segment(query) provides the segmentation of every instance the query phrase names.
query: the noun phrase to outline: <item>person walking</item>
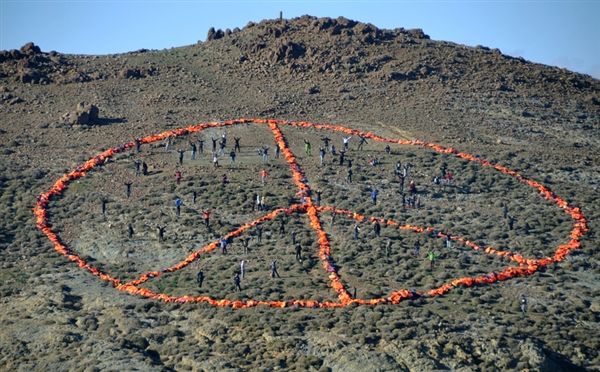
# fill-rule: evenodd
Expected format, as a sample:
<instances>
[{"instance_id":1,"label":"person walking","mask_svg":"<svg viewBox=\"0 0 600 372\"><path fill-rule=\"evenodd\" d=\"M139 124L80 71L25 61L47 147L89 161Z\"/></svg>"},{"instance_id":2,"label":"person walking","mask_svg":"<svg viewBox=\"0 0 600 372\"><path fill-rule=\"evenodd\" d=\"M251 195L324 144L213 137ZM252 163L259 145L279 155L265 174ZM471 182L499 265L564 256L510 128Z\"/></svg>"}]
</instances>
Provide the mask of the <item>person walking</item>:
<instances>
[{"instance_id":1,"label":"person walking","mask_svg":"<svg viewBox=\"0 0 600 372\"><path fill-rule=\"evenodd\" d=\"M271 262L270 269L270 277L272 278L276 278L274 277L280 278L280 276L277 270L277 264L276 260L275 260Z\"/></svg>"}]
</instances>

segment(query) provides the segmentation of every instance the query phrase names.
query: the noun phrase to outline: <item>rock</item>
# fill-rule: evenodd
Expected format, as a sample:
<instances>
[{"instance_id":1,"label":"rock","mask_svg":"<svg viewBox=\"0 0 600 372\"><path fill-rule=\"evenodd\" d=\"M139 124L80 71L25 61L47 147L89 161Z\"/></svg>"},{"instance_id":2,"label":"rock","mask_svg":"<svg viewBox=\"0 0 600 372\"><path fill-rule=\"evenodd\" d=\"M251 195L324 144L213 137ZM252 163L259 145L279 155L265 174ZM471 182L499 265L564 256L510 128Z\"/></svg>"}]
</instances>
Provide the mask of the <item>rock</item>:
<instances>
[{"instance_id":1,"label":"rock","mask_svg":"<svg viewBox=\"0 0 600 372\"><path fill-rule=\"evenodd\" d=\"M120 70L118 74L120 78L131 79L138 79L142 77L142 73L139 69L125 68L121 70Z\"/></svg>"},{"instance_id":2,"label":"rock","mask_svg":"<svg viewBox=\"0 0 600 372\"><path fill-rule=\"evenodd\" d=\"M61 118L63 121L69 124L86 125L92 124L98 120L99 115L99 111L98 107L92 104L87 104L84 102L80 102L77 106L76 110L65 114Z\"/></svg>"},{"instance_id":3,"label":"rock","mask_svg":"<svg viewBox=\"0 0 600 372\"><path fill-rule=\"evenodd\" d=\"M214 40L222 38L226 35L224 33L221 29L215 30L214 27L211 27L208 31L207 36L207 40Z\"/></svg>"},{"instance_id":4,"label":"rock","mask_svg":"<svg viewBox=\"0 0 600 372\"><path fill-rule=\"evenodd\" d=\"M318 86L314 85L307 89L307 93L310 94L315 94L320 93L320 88Z\"/></svg>"},{"instance_id":5,"label":"rock","mask_svg":"<svg viewBox=\"0 0 600 372\"><path fill-rule=\"evenodd\" d=\"M302 44L296 43L289 40L284 40L276 46L274 50L271 51L270 55L270 59L273 63L282 62L288 63L305 55L306 49Z\"/></svg>"},{"instance_id":6,"label":"rock","mask_svg":"<svg viewBox=\"0 0 600 372\"><path fill-rule=\"evenodd\" d=\"M33 55L41 53L41 49L32 42L28 42L30 43L27 43L20 48L20 51L24 54L29 55Z\"/></svg>"},{"instance_id":7,"label":"rock","mask_svg":"<svg viewBox=\"0 0 600 372\"><path fill-rule=\"evenodd\" d=\"M49 81L46 76L38 70L29 68L24 68L18 71L17 77L17 81L24 83L45 83Z\"/></svg>"}]
</instances>

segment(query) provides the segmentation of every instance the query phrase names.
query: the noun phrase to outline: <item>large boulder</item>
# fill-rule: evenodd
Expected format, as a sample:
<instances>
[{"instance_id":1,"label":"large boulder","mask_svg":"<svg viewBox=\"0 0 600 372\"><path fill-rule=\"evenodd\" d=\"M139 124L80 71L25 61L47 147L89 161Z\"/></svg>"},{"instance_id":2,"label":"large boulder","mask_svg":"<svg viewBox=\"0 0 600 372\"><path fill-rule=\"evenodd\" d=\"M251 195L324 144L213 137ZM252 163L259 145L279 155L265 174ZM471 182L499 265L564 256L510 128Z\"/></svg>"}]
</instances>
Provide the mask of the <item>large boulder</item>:
<instances>
[{"instance_id":1,"label":"large boulder","mask_svg":"<svg viewBox=\"0 0 600 372\"><path fill-rule=\"evenodd\" d=\"M84 125L88 125L93 124L98 121L99 115L99 111L98 107L92 104L87 104L84 102L80 102L75 110L64 114L61 119L66 123L71 124Z\"/></svg>"},{"instance_id":2,"label":"large boulder","mask_svg":"<svg viewBox=\"0 0 600 372\"><path fill-rule=\"evenodd\" d=\"M28 42L20 48L21 53L28 55L33 55L41 53L41 49L32 42Z\"/></svg>"}]
</instances>

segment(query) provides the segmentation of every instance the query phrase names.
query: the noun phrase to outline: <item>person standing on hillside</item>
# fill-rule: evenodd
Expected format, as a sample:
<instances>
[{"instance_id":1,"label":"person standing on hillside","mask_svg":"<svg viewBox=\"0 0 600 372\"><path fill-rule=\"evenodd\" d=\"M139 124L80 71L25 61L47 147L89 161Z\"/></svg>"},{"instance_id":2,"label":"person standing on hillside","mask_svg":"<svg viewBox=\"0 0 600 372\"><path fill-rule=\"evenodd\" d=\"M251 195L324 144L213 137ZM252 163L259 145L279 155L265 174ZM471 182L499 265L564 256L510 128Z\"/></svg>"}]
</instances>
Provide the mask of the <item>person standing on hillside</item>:
<instances>
[{"instance_id":1,"label":"person standing on hillside","mask_svg":"<svg viewBox=\"0 0 600 372\"><path fill-rule=\"evenodd\" d=\"M413 196L417 193L417 191L416 185L414 181L415 180L411 180L409 183L409 191L412 197Z\"/></svg>"},{"instance_id":2,"label":"person standing on hillside","mask_svg":"<svg viewBox=\"0 0 600 372\"><path fill-rule=\"evenodd\" d=\"M229 155L231 160L231 164L234 164L235 162L236 156L236 152L233 150L232 150Z\"/></svg>"},{"instance_id":3,"label":"person standing on hillside","mask_svg":"<svg viewBox=\"0 0 600 372\"><path fill-rule=\"evenodd\" d=\"M345 157L346 150L340 150L339 155L339 166L343 166L344 161Z\"/></svg>"},{"instance_id":4,"label":"person standing on hillside","mask_svg":"<svg viewBox=\"0 0 600 372\"><path fill-rule=\"evenodd\" d=\"M218 155L223 155L225 154L226 142L225 138L221 138L223 139L219 142L219 150Z\"/></svg>"},{"instance_id":5,"label":"person standing on hillside","mask_svg":"<svg viewBox=\"0 0 600 372\"><path fill-rule=\"evenodd\" d=\"M130 222L128 225L128 238L130 239L132 238L134 234L134 230L132 225Z\"/></svg>"},{"instance_id":6,"label":"person standing on hillside","mask_svg":"<svg viewBox=\"0 0 600 372\"><path fill-rule=\"evenodd\" d=\"M204 140L200 138L197 139L197 140L199 152L202 153L203 153L204 147Z\"/></svg>"},{"instance_id":7,"label":"person standing on hillside","mask_svg":"<svg viewBox=\"0 0 600 372\"><path fill-rule=\"evenodd\" d=\"M179 165L182 165L183 163L184 156L185 150L180 149L178 150L177 151L179 155Z\"/></svg>"},{"instance_id":8,"label":"person standing on hillside","mask_svg":"<svg viewBox=\"0 0 600 372\"><path fill-rule=\"evenodd\" d=\"M285 218L282 217L280 221L279 233L280 235L284 235L285 233L285 227L286 223Z\"/></svg>"},{"instance_id":9,"label":"person standing on hillside","mask_svg":"<svg viewBox=\"0 0 600 372\"><path fill-rule=\"evenodd\" d=\"M329 144L331 140L330 138L326 137L321 137L321 140L324 144L325 149L328 149L329 148Z\"/></svg>"},{"instance_id":10,"label":"person standing on hillside","mask_svg":"<svg viewBox=\"0 0 600 372\"><path fill-rule=\"evenodd\" d=\"M213 168L219 168L218 158L217 154L213 152Z\"/></svg>"},{"instance_id":11,"label":"person standing on hillside","mask_svg":"<svg viewBox=\"0 0 600 372\"><path fill-rule=\"evenodd\" d=\"M358 137L360 138L357 149L360 151L364 150L363 149L363 145L368 144L368 143L365 138L366 137L360 136Z\"/></svg>"},{"instance_id":12,"label":"person standing on hillside","mask_svg":"<svg viewBox=\"0 0 600 372\"><path fill-rule=\"evenodd\" d=\"M297 232L296 231L292 231L291 234L291 239L292 245L294 245L298 242L296 240L297 234Z\"/></svg>"},{"instance_id":13,"label":"person standing on hillside","mask_svg":"<svg viewBox=\"0 0 600 372\"><path fill-rule=\"evenodd\" d=\"M325 153L325 149L322 147L319 148L320 165L322 166L323 164Z\"/></svg>"},{"instance_id":14,"label":"person standing on hillside","mask_svg":"<svg viewBox=\"0 0 600 372\"><path fill-rule=\"evenodd\" d=\"M180 170L176 170L175 174L176 184L179 185L182 178L182 172Z\"/></svg>"},{"instance_id":15,"label":"person standing on hillside","mask_svg":"<svg viewBox=\"0 0 600 372\"><path fill-rule=\"evenodd\" d=\"M241 152L240 141L241 138L239 137L234 137L234 151L237 152Z\"/></svg>"},{"instance_id":16,"label":"person standing on hillside","mask_svg":"<svg viewBox=\"0 0 600 372\"><path fill-rule=\"evenodd\" d=\"M196 159L197 147L195 143L191 142L190 141L191 153L191 160L195 160Z\"/></svg>"},{"instance_id":17,"label":"person standing on hillside","mask_svg":"<svg viewBox=\"0 0 600 372\"><path fill-rule=\"evenodd\" d=\"M240 278L240 274L236 272L233 279L234 284L234 288L239 292L243 290L242 289L240 283L241 279Z\"/></svg>"},{"instance_id":18,"label":"person standing on hillside","mask_svg":"<svg viewBox=\"0 0 600 372\"><path fill-rule=\"evenodd\" d=\"M134 140L135 148L137 153L141 152L141 142L140 138L135 138Z\"/></svg>"},{"instance_id":19,"label":"person standing on hillside","mask_svg":"<svg viewBox=\"0 0 600 372\"><path fill-rule=\"evenodd\" d=\"M224 237L222 237L219 241L220 246L222 254L227 254L227 252L228 240Z\"/></svg>"},{"instance_id":20,"label":"person standing on hillside","mask_svg":"<svg viewBox=\"0 0 600 372\"><path fill-rule=\"evenodd\" d=\"M378 220L376 220L373 225L373 229L377 237L380 237L381 230L381 226Z\"/></svg>"},{"instance_id":21,"label":"person standing on hillside","mask_svg":"<svg viewBox=\"0 0 600 372\"><path fill-rule=\"evenodd\" d=\"M349 142L352 137L353 136L349 136L347 137L343 137L343 149L346 151L348 151L349 147Z\"/></svg>"},{"instance_id":22,"label":"person standing on hillside","mask_svg":"<svg viewBox=\"0 0 600 372\"><path fill-rule=\"evenodd\" d=\"M101 198L101 211L102 215L105 215L106 213L107 208L106 208L108 201L109 200L103 197L104 198Z\"/></svg>"},{"instance_id":23,"label":"person standing on hillside","mask_svg":"<svg viewBox=\"0 0 600 372\"><path fill-rule=\"evenodd\" d=\"M268 155L269 147L265 146L262 146L262 153L261 151L262 161L263 163L267 163L268 161Z\"/></svg>"},{"instance_id":24,"label":"person standing on hillside","mask_svg":"<svg viewBox=\"0 0 600 372\"><path fill-rule=\"evenodd\" d=\"M207 209L202 212L202 216L204 223L206 227L206 228L210 229L210 219L211 211Z\"/></svg>"},{"instance_id":25,"label":"person standing on hillside","mask_svg":"<svg viewBox=\"0 0 600 372\"><path fill-rule=\"evenodd\" d=\"M241 260L240 265L240 275L241 279L244 279L245 273L245 267L246 263L245 260Z\"/></svg>"},{"instance_id":26,"label":"person standing on hillside","mask_svg":"<svg viewBox=\"0 0 600 372\"><path fill-rule=\"evenodd\" d=\"M261 181L263 185L266 183L266 179L268 176L268 171L267 173L266 169L262 169L260 172Z\"/></svg>"},{"instance_id":27,"label":"person standing on hillside","mask_svg":"<svg viewBox=\"0 0 600 372\"><path fill-rule=\"evenodd\" d=\"M197 274L197 275L196 279L199 287L202 287L204 279L204 274L202 270L200 269Z\"/></svg>"},{"instance_id":28,"label":"person standing on hillside","mask_svg":"<svg viewBox=\"0 0 600 372\"><path fill-rule=\"evenodd\" d=\"M134 162L135 168L135 172L136 176L139 176L141 173L141 161L139 160L135 160Z\"/></svg>"},{"instance_id":29,"label":"person standing on hillside","mask_svg":"<svg viewBox=\"0 0 600 372\"><path fill-rule=\"evenodd\" d=\"M374 188L373 188L371 192L371 197L373 204L377 204L378 190Z\"/></svg>"},{"instance_id":30,"label":"person standing on hillside","mask_svg":"<svg viewBox=\"0 0 600 372\"><path fill-rule=\"evenodd\" d=\"M427 257L430 262L430 269L431 271L434 267L434 264L437 257L437 253L436 255L433 251L429 251Z\"/></svg>"},{"instance_id":31,"label":"person standing on hillside","mask_svg":"<svg viewBox=\"0 0 600 372\"><path fill-rule=\"evenodd\" d=\"M414 249L413 252L414 256L418 256L420 252L420 241L417 240L414 245Z\"/></svg>"},{"instance_id":32,"label":"person standing on hillside","mask_svg":"<svg viewBox=\"0 0 600 372\"><path fill-rule=\"evenodd\" d=\"M159 242L163 242L164 240L164 236L165 226L157 225L157 230L158 234Z\"/></svg>"},{"instance_id":33,"label":"person standing on hillside","mask_svg":"<svg viewBox=\"0 0 600 372\"><path fill-rule=\"evenodd\" d=\"M124 183L124 184L126 188L126 197L129 198L130 198L131 192L132 181L128 181Z\"/></svg>"},{"instance_id":34,"label":"person standing on hillside","mask_svg":"<svg viewBox=\"0 0 600 372\"><path fill-rule=\"evenodd\" d=\"M250 237L246 237L246 238L241 239L243 247L243 250L244 254L248 254L249 248L249 243L251 238Z\"/></svg>"},{"instance_id":35,"label":"person standing on hillside","mask_svg":"<svg viewBox=\"0 0 600 372\"><path fill-rule=\"evenodd\" d=\"M347 175L347 181L350 183L352 183L352 178L353 172L351 168L348 168Z\"/></svg>"},{"instance_id":36,"label":"person standing on hillside","mask_svg":"<svg viewBox=\"0 0 600 372\"><path fill-rule=\"evenodd\" d=\"M308 156L312 155L311 154L311 144L308 140L304 139L305 149L305 154Z\"/></svg>"},{"instance_id":37,"label":"person standing on hillside","mask_svg":"<svg viewBox=\"0 0 600 372\"><path fill-rule=\"evenodd\" d=\"M216 153L217 149L217 140L219 139L212 137L211 136L212 148L212 152L213 154Z\"/></svg>"},{"instance_id":38,"label":"person standing on hillside","mask_svg":"<svg viewBox=\"0 0 600 372\"><path fill-rule=\"evenodd\" d=\"M148 171L148 165L144 162L142 162L142 173L145 177L146 176L149 174Z\"/></svg>"},{"instance_id":39,"label":"person standing on hillside","mask_svg":"<svg viewBox=\"0 0 600 372\"><path fill-rule=\"evenodd\" d=\"M296 244L295 245L295 259L300 262L302 262L302 259L301 254L302 248L300 244L298 243Z\"/></svg>"},{"instance_id":40,"label":"person standing on hillside","mask_svg":"<svg viewBox=\"0 0 600 372\"><path fill-rule=\"evenodd\" d=\"M261 225L258 225L256 229L257 233L257 242L260 243L262 242L262 235L263 229Z\"/></svg>"},{"instance_id":41,"label":"person standing on hillside","mask_svg":"<svg viewBox=\"0 0 600 372\"><path fill-rule=\"evenodd\" d=\"M321 190L317 190L315 194L316 195L315 200L316 207L321 205L321 198L322 192Z\"/></svg>"},{"instance_id":42,"label":"person standing on hillside","mask_svg":"<svg viewBox=\"0 0 600 372\"><path fill-rule=\"evenodd\" d=\"M353 240L358 240L359 236L360 227L359 226L356 222L353 228Z\"/></svg>"},{"instance_id":43,"label":"person standing on hillside","mask_svg":"<svg viewBox=\"0 0 600 372\"><path fill-rule=\"evenodd\" d=\"M175 200L176 212L176 216L180 216L180 212L183 202L178 196Z\"/></svg>"},{"instance_id":44,"label":"person standing on hillside","mask_svg":"<svg viewBox=\"0 0 600 372\"><path fill-rule=\"evenodd\" d=\"M275 152L275 158L278 159L279 159L281 150L278 144L275 144L274 148Z\"/></svg>"}]
</instances>

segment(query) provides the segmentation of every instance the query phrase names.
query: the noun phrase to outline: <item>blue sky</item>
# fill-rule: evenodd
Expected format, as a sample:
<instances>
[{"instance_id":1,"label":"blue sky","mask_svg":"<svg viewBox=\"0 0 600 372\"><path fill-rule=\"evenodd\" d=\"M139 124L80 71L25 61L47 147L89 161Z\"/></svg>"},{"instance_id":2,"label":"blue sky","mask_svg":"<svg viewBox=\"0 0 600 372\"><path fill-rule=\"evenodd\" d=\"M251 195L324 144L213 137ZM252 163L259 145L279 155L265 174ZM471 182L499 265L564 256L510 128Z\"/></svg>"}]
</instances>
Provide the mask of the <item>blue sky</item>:
<instances>
[{"instance_id":1,"label":"blue sky","mask_svg":"<svg viewBox=\"0 0 600 372\"><path fill-rule=\"evenodd\" d=\"M362 1L355 0L259 1L226 1L180 0L173 1L109 0L0 0L0 49L15 49L32 40L46 51L54 50L65 53L92 54L105 54L129 51L142 48L159 49L192 44L205 38L208 27L225 28L243 27L247 22L277 17L281 9L287 19L305 14L335 17L340 16L372 23L381 28L421 28L433 39L450 41L474 46L483 45L499 49L506 54L523 57L531 61L562 67L600 77L600 0L580 0L546 1L530 0L512 1L506 0L436 1L398 0Z\"/></svg>"}]
</instances>

